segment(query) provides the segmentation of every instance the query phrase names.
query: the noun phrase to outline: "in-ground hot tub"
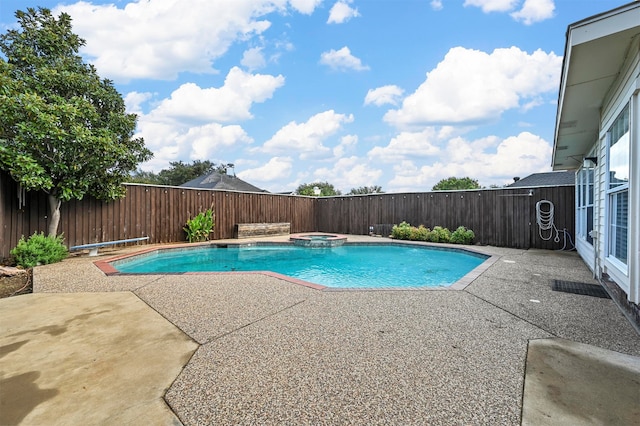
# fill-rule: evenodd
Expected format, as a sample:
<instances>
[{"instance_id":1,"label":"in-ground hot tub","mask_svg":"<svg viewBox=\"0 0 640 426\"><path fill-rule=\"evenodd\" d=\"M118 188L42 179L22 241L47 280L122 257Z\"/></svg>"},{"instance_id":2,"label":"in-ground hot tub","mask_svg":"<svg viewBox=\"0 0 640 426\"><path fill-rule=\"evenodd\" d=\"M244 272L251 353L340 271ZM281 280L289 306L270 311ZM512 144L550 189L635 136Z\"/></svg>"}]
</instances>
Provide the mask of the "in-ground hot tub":
<instances>
[{"instance_id":1,"label":"in-ground hot tub","mask_svg":"<svg viewBox=\"0 0 640 426\"><path fill-rule=\"evenodd\" d=\"M347 238L345 235L315 232L311 233L294 234L290 236L290 240L296 245L308 247L335 247L343 245Z\"/></svg>"}]
</instances>

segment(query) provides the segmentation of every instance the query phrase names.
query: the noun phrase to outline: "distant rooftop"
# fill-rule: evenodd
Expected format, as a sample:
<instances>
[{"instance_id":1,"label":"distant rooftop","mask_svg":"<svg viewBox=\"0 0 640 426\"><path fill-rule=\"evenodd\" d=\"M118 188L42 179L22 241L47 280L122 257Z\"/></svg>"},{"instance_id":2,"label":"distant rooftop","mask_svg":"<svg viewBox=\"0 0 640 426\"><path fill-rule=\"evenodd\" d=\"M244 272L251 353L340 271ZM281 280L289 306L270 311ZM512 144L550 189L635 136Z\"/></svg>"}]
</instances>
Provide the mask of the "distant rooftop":
<instances>
[{"instance_id":1,"label":"distant rooftop","mask_svg":"<svg viewBox=\"0 0 640 426\"><path fill-rule=\"evenodd\" d=\"M575 185L575 171L553 171L555 172L535 173L518 180L507 186L510 187L530 187L553 186L558 186Z\"/></svg>"},{"instance_id":2,"label":"distant rooftop","mask_svg":"<svg viewBox=\"0 0 640 426\"><path fill-rule=\"evenodd\" d=\"M233 176L216 172L209 173L211 174L206 174L180 185L182 187L205 189L229 190L247 192L267 192L235 176Z\"/></svg>"}]
</instances>

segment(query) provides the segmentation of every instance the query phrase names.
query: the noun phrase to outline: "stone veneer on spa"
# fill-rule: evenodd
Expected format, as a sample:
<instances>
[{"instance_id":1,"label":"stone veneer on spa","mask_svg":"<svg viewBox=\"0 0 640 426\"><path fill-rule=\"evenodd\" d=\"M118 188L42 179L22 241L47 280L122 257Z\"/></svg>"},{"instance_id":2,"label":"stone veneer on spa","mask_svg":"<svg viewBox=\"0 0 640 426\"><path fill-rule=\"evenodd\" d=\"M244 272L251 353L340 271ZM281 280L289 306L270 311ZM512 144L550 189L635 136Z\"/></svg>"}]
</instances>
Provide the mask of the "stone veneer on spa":
<instances>
[{"instance_id":1,"label":"stone veneer on spa","mask_svg":"<svg viewBox=\"0 0 640 426\"><path fill-rule=\"evenodd\" d=\"M307 247L335 247L343 245L347 241L347 237L345 235L325 233L316 233L294 234L290 236L290 239L295 245Z\"/></svg>"}]
</instances>

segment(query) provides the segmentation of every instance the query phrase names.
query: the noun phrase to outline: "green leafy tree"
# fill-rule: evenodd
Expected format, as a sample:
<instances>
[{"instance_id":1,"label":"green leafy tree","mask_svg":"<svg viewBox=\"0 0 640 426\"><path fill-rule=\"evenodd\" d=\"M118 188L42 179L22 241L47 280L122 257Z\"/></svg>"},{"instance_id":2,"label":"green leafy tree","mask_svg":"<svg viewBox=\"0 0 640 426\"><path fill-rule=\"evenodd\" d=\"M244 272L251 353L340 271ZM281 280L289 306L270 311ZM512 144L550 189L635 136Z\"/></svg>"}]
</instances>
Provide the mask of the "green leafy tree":
<instances>
[{"instance_id":1,"label":"green leafy tree","mask_svg":"<svg viewBox=\"0 0 640 426\"><path fill-rule=\"evenodd\" d=\"M382 186L364 186L357 188L352 188L348 194L351 195L371 194L378 193L384 193L384 192L381 187Z\"/></svg>"},{"instance_id":2,"label":"green leafy tree","mask_svg":"<svg viewBox=\"0 0 640 426\"><path fill-rule=\"evenodd\" d=\"M139 183L144 184L159 185L159 179L158 174L148 171L144 171L140 169L134 171L127 180L127 182L132 183Z\"/></svg>"},{"instance_id":3,"label":"green leafy tree","mask_svg":"<svg viewBox=\"0 0 640 426\"><path fill-rule=\"evenodd\" d=\"M170 162L170 168L161 170L158 174L159 184L164 185L169 185L178 186L200 176L213 172L216 168L215 164L208 160L203 161L195 160L192 164L188 163L183 163L182 161Z\"/></svg>"},{"instance_id":4,"label":"green leafy tree","mask_svg":"<svg viewBox=\"0 0 640 426\"><path fill-rule=\"evenodd\" d=\"M477 180L466 177L462 178L450 177L449 178L443 179L433 186L432 190L436 191L441 190L454 190L475 189L479 189L481 188Z\"/></svg>"},{"instance_id":5,"label":"green leafy tree","mask_svg":"<svg viewBox=\"0 0 640 426\"><path fill-rule=\"evenodd\" d=\"M295 193L299 195L316 196L330 196L341 195L341 192L334 187L333 185L327 182L314 182L312 183L302 184L296 189ZM316 194L316 187L320 192L320 194Z\"/></svg>"},{"instance_id":6,"label":"green leafy tree","mask_svg":"<svg viewBox=\"0 0 640 426\"><path fill-rule=\"evenodd\" d=\"M137 170L132 174L128 180L129 182L150 184L157 185L165 185L178 186L205 174L211 173L215 171L222 174L226 174L229 168L234 168L233 163L227 163L215 164L208 160L202 161L196 160L192 163L184 163L181 161L170 163L170 168L161 170L158 174L141 170Z\"/></svg>"},{"instance_id":7,"label":"green leafy tree","mask_svg":"<svg viewBox=\"0 0 640 426\"><path fill-rule=\"evenodd\" d=\"M140 162L150 159L153 153L144 147L143 139L133 137L137 119L136 114L126 114L124 100L109 80L101 79L92 65L85 64L77 52L86 42L72 32L71 17L63 12L57 19L46 8L28 8L27 12L17 11L15 15L21 28L9 30L0 37L0 49L7 60L0 58L0 166L26 189L47 192L51 211L48 233L51 237L57 234L61 203L73 199L81 199L87 194L107 200L124 196L125 188L121 185Z\"/></svg>"}]
</instances>

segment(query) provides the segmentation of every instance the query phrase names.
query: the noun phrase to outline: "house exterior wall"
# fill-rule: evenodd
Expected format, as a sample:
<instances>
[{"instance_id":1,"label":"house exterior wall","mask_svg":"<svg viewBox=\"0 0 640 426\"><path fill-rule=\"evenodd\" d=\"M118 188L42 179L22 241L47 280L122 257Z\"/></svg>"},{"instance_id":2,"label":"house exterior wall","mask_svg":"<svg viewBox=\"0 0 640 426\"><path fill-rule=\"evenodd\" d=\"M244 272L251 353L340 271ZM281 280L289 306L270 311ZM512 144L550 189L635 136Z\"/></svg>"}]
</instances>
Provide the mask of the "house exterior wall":
<instances>
[{"instance_id":1,"label":"house exterior wall","mask_svg":"<svg viewBox=\"0 0 640 426\"><path fill-rule=\"evenodd\" d=\"M627 58L617 80L612 86L605 99L601 115L599 139L595 141L591 150L598 158L598 163L594 170L594 221L593 226L595 237L592 245L583 237L577 235L577 251L599 279L605 273L626 293L629 301L638 304L640 303L640 38L636 38L631 44ZM608 255L611 235L609 225L613 208L608 192L609 184L608 167L610 159L608 158L609 146L608 133L612 125L626 105L629 105L629 168L627 252L627 266ZM576 223L581 219L577 216ZM577 173L583 172L583 167ZM576 208L576 215L580 214Z\"/></svg>"}]
</instances>

